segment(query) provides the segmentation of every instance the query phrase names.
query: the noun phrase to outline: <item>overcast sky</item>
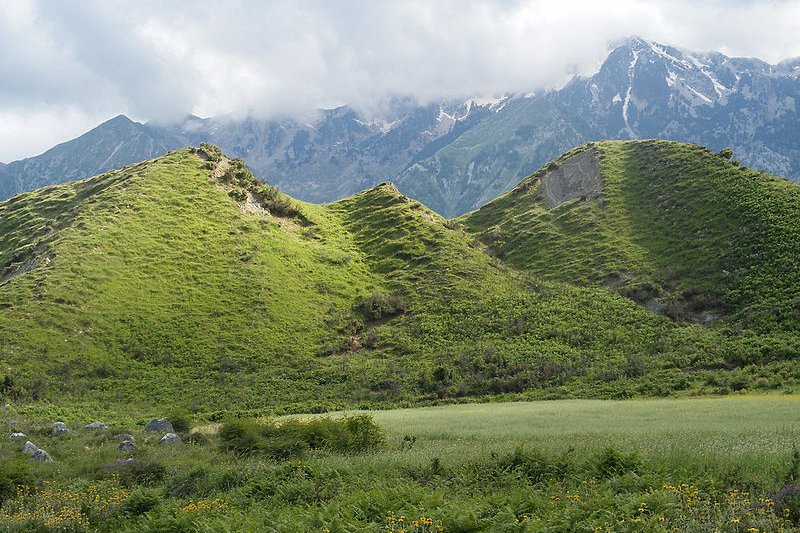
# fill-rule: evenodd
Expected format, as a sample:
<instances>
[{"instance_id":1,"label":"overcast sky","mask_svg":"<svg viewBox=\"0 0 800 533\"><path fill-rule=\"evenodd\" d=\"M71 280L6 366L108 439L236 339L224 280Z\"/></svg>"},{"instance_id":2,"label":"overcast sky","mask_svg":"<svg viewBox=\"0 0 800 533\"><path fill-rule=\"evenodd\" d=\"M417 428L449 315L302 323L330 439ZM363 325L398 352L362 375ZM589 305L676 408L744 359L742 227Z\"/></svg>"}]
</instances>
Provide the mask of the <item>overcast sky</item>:
<instances>
[{"instance_id":1,"label":"overcast sky","mask_svg":"<svg viewBox=\"0 0 800 533\"><path fill-rule=\"evenodd\" d=\"M377 110L387 94L411 94L421 101L456 96L489 96L561 86L573 75L595 73L612 42L633 35L699 51L717 50L728 55L759 57L772 63L800 55L800 0L769 1L663 0L406 0L246 0L138 1L83 0L15 0L0 3L0 162L35 155L122 112L138 121L176 119L188 113L206 116L226 114L266 116L309 113L317 108L349 103L365 110Z\"/></svg>"}]
</instances>

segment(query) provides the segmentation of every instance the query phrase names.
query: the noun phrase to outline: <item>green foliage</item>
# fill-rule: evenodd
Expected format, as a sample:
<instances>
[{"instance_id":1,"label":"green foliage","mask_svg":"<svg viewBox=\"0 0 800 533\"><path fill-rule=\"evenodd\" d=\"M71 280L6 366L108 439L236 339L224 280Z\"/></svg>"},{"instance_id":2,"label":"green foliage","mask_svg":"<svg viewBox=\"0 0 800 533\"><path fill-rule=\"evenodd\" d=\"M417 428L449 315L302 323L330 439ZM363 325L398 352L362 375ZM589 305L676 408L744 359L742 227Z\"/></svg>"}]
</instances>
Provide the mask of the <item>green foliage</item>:
<instances>
[{"instance_id":1,"label":"green foliage","mask_svg":"<svg viewBox=\"0 0 800 533\"><path fill-rule=\"evenodd\" d=\"M23 486L30 486L34 478L32 470L29 463L23 459L18 458L16 459L4 459L0 464L0 504L5 501L16 496L18 487Z\"/></svg>"},{"instance_id":2,"label":"green foliage","mask_svg":"<svg viewBox=\"0 0 800 533\"><path fill-rule=\"evenodd\" d=\"M592 461L596 476L601 479L619 476L630 472L635 473L641 469L640 459L634 454L628 454L621 452L613 447L609 446L600 451Z\"/></svg>"},{"instance_id":3,"label":"green foliage","mask_svg":"<svg viewBox=\"0 0 800 533\"><path fill-rule=\"evenodd\" d=\"M233 454L223 450L221 433L206 425L207 443L163 447L139 431L132 430L140 446L135 459L163 464L161 479L141 484L106 465L116 459L115 440L78 432L64 439L42 433L35 441L55 454L57 464L34 464L10 441L0 438L0 454L28 465L30 473L22 489L0 504L0 527L5 531L324 531L477 531L741 531L795 531L797 485L783 481L799 429L786 423L796 412L797 397L782 395L747 396L680 400L577 401L477 404L376 411L351 417L351 422L380 428L387 444L364 455L330 450L284 461L266 460L263 454ZM324 440L334 430L329 417L309 417L321 423L305 426L304 438ZM4 413L6 425L12 420L30 435L47 425ZM266 422L249 418L256 426L298 423L293 416ZM401 444L413 433L413 447Z\"/></svg>"},{"instance_id":4,"label":"green foliage","mask_svg":"<svg viewBox=\"0 0 800 533\"><path fill-rule=\"evenodd\" d=\"M152 489L138 488L131 492L129 497L125 502L123 506L123 512L129 515L136 516L143 515L156 509L162 501L162 496L156 491Z\"/></svg>"},{"instance_id":5,"label":"green foliage","mask_svg":"<svg viewBox=\"0 0 800 533\"><path fill-rule=\"evenodd\" d=\"M374 321L402 314L406 312L408 304L406 298L399 294L393 294L389 295L380 293L374 293L367 297L359 299L356 305L356 309L368 320Z\"/></svg>"},{"instance_id":6,"label":"green foliage","mask_svg":"<svg viewBox=\"0 0 800 533\"><path fill-rule=\"evenodd\" d=\"M192 428L193 421L192 420L192 415L185 409L176 409L166 417L170 422L175 432L179 434L188 434Z\"/></svg>"},{"instance_id":7,"label":"green foliage","mask_svg":"<svg viewBox=\"0 0 800 533\"><path fill-rule=\"evenodd\" d=\"M340 419L326 418L317 418L305 420L295 419L267 422L261 422L250 419L239 419L226 422L220 428L219 435L223 449L241 454L262 454L277 460L285 460L297 457L305 457L310 451L327 450L342 453L365 453L379 448L384 442L383 432L368 415L357 415Z\"/></svg>"}]
</instances>

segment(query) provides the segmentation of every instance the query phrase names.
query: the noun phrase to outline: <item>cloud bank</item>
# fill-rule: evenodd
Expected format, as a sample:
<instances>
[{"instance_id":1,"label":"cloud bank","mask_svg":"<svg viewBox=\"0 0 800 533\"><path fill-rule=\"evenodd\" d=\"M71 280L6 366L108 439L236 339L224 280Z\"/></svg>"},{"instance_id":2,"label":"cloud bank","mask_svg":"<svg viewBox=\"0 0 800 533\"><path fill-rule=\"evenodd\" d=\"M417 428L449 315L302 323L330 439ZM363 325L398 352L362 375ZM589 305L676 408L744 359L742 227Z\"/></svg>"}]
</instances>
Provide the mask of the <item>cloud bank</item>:
<instances>
[{"instance_id":1,"label":"cloud bank","mask_svg":"<svg viewBox=\"0 0 800 533\"><path fill-rule=\"evenodd\" d=\"M129 2L101 0L67 1L28 0L0 3L0 162L33 155L60 141L70 138L121 112L139 120L173 121L186 114L252 116L298 115L345 103L367 110L378 110L389 95L411 95L423 102L446 97L498 95L560 86L575 74L591 74L597 69L612 42L633 35L696 50L717 50L728 55L759 57L771 62L800 55L800 1L751 1L627 0L600 2L581 0L474 0L331 1L319 0L258 0L171 2L148 0Z\"/></svg>"}]
</instances>

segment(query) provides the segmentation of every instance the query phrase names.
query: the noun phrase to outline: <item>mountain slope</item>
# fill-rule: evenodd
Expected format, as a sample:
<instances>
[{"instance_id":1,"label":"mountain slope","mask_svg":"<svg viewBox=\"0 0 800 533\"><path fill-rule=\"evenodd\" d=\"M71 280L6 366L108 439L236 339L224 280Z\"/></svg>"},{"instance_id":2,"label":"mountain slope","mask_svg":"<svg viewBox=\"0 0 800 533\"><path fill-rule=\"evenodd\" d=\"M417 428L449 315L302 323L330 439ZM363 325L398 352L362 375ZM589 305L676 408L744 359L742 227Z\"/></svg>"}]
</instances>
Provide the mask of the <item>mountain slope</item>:
<instances>
[{"instance_id":1,"label":"mountain slope","mask_svg":"<svg viewBox=\"0 0 800 533\"><path fill-rule=\"evenodd\" d=\"M461 219L467 228L488 243L496 255L520 269L543 277L612 287L652 307L678 315L704 315L706 321L722 313L733 315L751 327L778 327L796 330L800 319L800 258L797 245L800 240L800 186L730 162L725 156L697 146L661 141L591 143L574 151L538 171L507 194Z\"/></svg>"},{"instance_id":2,"label":"mountain slope","mask_svg":"<svg viewBox=\"0 0 800 533\"><path fill-rule=\"evenodd\" d=\"M190 117L173 125L136 124L119 117L88 134L93 140L67 143L37 157L0 167L0 198L39 186L90 175L161 154L179 146L212 142L234 156L243 157L258 176L265 176L286 192L309 202L333 201L387 180L395 181L400 189L447 217L460 215L488 202L561 153L581 143L606 139L662 138L701 144L717 151L731 146L745 164L796 181L800 178L800 121L797 103L800 92L800 70L797 59L771 65L757 59L731 58L718 53L699 53L631 37L612 50L597 73L587 78L576 77L561 89L524 95L509 95L493 100L478 99L448 100L421 105L408 98L394 98L379 116L367 117L348 107L320 111L308 120L282 119L270 120Z\"/></svg>"},{"instance_id":3,"label":"mountain slope","mask_svg":"<svg viewBox=\"0 0 800 533\"><path fill-rule=\"evenodd\" d=\"M787 321L761 313L759 325L728 316L708 327L658 315L609 289L590 283L574 285L568 273L586 270L589 282L597 277L583 266L565 265L563 276L550 275L511 250L502 262L472 236L386 183L327 206L300 203L255 180L240 161L226 159L213 147L177 150L166 156L80 182L43 189L0 203L0 346L4 346L1 372L12 380L3 394L36 410L78 409L90 413L180 405L211 416L220 409L302 410L514 393L528 397L617 396L715 391L735 382L741 389L763 376L767 387L789 386L797 380L788 375L798 351L798 337ZM510 194L464 220L471 232L495 212L495 224L506 230L516 208L535 210L527 195ZM640 179L615 162L627 148L638 154L642 145L600 145L602 173L620 172L620 186ZM768 277L780 274L774 262L753 255L749 270ZM568 216L581 207L579 197L554 210ZM789 270L797 252L788 248L783 259ZM793 199L775 199L779 211ZM682 155L666 144L666 155ZM552 198L564 193L555 183ZM791 295L784 284L776 295ZM519 197L516 206L502 204Z\"/></svg>"},{"instance_id":4,"label":"mountain slope","mask_svg":"<svg viewBox=\"0 0 800 533\"><path fill-rule=\"evenodd\" d=\"M596 74L588 78L577 77L561 89L519 99L483 121L458 140L408 170L396 180L404 190L412 191L425 201L430 194L435 201L431 206L447 216L454 216L479 207L498 193L509 189L525 176L573 146L589 141L659 138L702 144L716 151L731 146L745 164L796 181L800 180L800 119L796 105L800 94L800 79L794 62L771 65L752 59L730 58L718 53L700 54L632 37L613 50Z\"/></svg>"},{"instance_id":5,"label":"mountain slope","mask_svg":"<svg viewBox=\"0 0 800 533\"><path fill-rule=\"evenodd\" d=\"M58 145L38 156L13 162L0 168L0 198L7 198L20 192L33 190L43 186L85 178L112 169L117 169L143 160L162 155L171 149L181 146L182 142L173 136L154 131L149 127L132 121L122 114L103 123L80 137Z\"/></svg>"}]
</instances>

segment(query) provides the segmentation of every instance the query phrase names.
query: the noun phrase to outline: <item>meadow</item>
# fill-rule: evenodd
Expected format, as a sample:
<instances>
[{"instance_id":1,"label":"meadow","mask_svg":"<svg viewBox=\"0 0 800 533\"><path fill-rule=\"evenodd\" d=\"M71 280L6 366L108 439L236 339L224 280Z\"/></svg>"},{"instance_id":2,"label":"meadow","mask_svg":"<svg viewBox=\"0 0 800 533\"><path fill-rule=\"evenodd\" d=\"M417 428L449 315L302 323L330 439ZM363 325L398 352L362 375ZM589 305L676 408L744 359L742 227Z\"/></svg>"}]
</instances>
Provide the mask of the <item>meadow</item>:
<instances>
[{"instance_id":1,"label":"meadow","mask_svg":"<svg viewBox=\"0 0 800 533\"><path fill-rule=\"evenodd\" d=\"M484 531L796 531L800 522L800 455L796 447L800 437L800 396L771 394L683 399L620 400L572 400L471 404L253 419L234 419L218 422L178 420L184 443L159 447L156 437L142 433L144 420L129 427L113 427L105 432L85 432L78 421L66 421L73 430L64 437L51 436L48 422L21 421L11 409L2 414L7 431L20 430L52 455L54 463L39 465L20 453L22 442L2 437L0 476L0 529L11 531L182 531L457 532ZM363 447L332 447L325 438L339 421L371 419L378 428ZM118 454L112 434L123 431L133 434L139 447L129 454ZM268 428L269 445L251 444L236 428ZM311 428L313 446L296 447L288 428Z\"/></svg>"}]
</instances>

